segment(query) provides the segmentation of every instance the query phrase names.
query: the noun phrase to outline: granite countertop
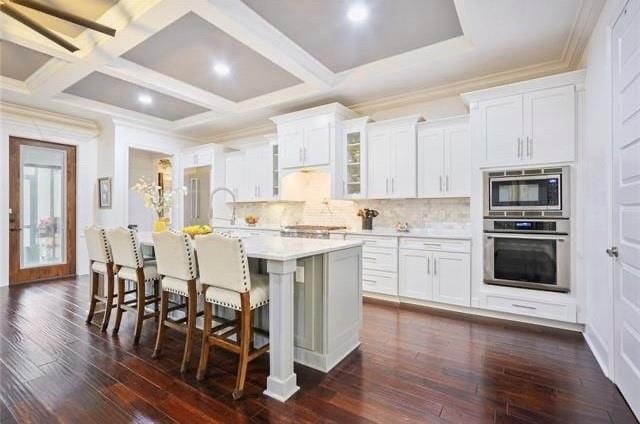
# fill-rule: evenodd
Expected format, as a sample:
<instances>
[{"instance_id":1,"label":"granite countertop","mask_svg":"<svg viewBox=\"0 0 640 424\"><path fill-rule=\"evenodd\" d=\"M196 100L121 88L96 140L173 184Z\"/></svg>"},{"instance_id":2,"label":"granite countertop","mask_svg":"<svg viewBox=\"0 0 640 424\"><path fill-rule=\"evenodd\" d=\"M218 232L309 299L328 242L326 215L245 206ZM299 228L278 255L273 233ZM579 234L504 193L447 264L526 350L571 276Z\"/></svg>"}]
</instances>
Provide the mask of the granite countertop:
<instances>
[{"instance_id":1,"label":"granite countertop","mask_svg":"<svg viewBox=\"0 0 640 424\"><path fill-rule=\"evenodd\" d=\"M248 257L270 260L281 261L286 261L355 247L363 245L361 241L353 240L339 240L296 238L285 238L277 236L266 236L262 237L249 237L243 240L245 249ZM141 232L137 234L142 245L153 245L152 233L148 232ZM197 249L197 236L193 246Z\"/></svg>"}]
</instances>

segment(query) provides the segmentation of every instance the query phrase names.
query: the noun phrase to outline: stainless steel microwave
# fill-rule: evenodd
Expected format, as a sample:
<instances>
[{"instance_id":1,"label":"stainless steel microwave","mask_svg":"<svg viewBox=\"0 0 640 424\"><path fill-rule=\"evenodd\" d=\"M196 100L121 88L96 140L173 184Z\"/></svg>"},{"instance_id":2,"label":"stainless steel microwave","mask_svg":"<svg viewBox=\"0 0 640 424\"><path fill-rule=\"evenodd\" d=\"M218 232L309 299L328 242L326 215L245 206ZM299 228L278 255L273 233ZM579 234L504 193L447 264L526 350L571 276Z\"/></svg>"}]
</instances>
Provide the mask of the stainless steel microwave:
<instances>
[{"instance_id":1,"label":"stainless steel microwave","mask_svg":"<svg viewBox=\"0 0 640 424\"><path fill-rule=\"evenodd\" d=\"M488 171L484 173L484 216L489 218L502 217L570 218L570 198L569 194L570 170L569 166L557 167L495 171Z\"/></svg>"}]
</instances>

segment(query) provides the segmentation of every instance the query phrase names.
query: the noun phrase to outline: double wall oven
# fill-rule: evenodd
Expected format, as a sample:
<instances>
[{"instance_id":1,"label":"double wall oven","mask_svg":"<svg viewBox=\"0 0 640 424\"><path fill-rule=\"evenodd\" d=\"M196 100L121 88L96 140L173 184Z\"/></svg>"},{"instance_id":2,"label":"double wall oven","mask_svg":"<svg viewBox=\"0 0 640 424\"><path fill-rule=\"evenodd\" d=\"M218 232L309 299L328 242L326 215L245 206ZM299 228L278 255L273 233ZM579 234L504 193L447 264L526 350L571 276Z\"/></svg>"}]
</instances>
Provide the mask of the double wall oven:
<instances>
[{"instance_id":1,"label":"double wall oven","mask_svg":"<svg viewBox=\"0 0 640 424\"><path fill-rule=\"evenodd\" d=\"M570 240L569 167L544 168L485 172L484 178L484 283L489 284L510 286L532 289L568 292L570 288L571 245Z\"/></svg>"}]
</instances>

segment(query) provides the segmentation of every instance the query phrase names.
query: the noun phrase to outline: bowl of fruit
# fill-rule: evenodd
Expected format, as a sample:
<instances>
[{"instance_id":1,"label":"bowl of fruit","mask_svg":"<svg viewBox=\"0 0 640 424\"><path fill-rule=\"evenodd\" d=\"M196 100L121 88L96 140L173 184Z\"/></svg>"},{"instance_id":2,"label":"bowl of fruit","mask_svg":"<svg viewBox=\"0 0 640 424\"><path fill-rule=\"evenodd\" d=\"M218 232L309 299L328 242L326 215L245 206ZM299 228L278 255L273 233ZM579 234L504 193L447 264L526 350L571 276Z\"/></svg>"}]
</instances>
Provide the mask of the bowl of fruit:
<instances>
[{"instance_id":1,"label":"bowl of fruit","mask_svg":"<svg viewBox=\"0 0 640 424\"><path fill-rule=\"evenodd\" d=\"M208 225L194 225L190 226L187 226L183 228L183 232L187 234L193 239L197 235L204 235L212 233L213 231L212 227Z\"/></svg>"},{"instance_id":2,"label":"bowl of fruit","mask_svg":"<svg viewBox=\"0 0 640 424\"><path fill-rule=\"evenodd\" d=\"M257 216L251 214L246 216L245 215L244 221L245 219L245 223L249 226L254 226L258 223L259 219Z\"/></svg>"}]
</instances>

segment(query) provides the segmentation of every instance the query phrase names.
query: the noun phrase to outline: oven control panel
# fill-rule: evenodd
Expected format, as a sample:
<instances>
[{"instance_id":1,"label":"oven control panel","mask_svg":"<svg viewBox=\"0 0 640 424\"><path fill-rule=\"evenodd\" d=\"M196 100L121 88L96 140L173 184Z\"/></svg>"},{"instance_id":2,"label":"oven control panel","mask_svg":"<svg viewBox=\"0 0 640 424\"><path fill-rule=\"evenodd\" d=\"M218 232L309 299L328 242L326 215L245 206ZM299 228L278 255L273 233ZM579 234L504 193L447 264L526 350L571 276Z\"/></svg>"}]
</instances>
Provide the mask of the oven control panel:
<instances>
[{"instance_id":1,"label":"oven control panel","mask_svg":"<svg viewBox=\"0 0 640 424\"><path fill-rule=\"evenodd\" d=\"M569 220L522 220L512 219L508 220L486 219L484 222L484 232L505 232L528 233L541 233L564 234L569 234Z\"/></svg>"}]
</instances>

